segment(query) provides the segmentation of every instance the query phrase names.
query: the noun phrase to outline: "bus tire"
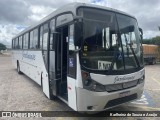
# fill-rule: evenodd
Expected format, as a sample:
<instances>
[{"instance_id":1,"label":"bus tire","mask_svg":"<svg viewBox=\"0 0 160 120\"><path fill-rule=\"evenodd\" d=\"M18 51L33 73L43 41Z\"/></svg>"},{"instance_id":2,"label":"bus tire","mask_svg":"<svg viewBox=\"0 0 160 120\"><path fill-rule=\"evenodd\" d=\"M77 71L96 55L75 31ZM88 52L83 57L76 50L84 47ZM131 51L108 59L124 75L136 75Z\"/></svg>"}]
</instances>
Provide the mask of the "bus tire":
<instances>
[{"instance_id":1,"label":"bus tire","mask_svg":"<svg viewBox=\"0 0 160 120\"><path fill-rule=\"evenodd\" d=\"M50 84L49 87L50 85L49 90L50 96L50 100L55 100L57 97L54 95L53 94L52 89Z\"/></svg>"},{"instance_id":2,"label":"bus tire","mask_svg":"<svg viewBox=\"0 0 160 120\"><path fill-rule=\"evenodd\" d=\"M51 81L49 87L50 85L49 89L50 95L50 100L54 100L58 97L54 95L52 89L53 89L51 83Z\"/></svg>"},{"instance_id":3,"label":"bus tire","mask_svg":"<svg viewBox=\"0 0 160 120\"><path fill-rule=\"evenodd\" d=\"M57 97L52 94L52 91L50 94L50 100L55 100Z\"/></svg>"},{"instance_id":4,"label":"bus tire","mask_svg":"<svg viewBox=\"0 0 160 120\"><path fill-rule=\"evenodd\" d=\"M20 70L20 65L18 60L17 62L17 70L18 74L22 74L22 72Z\"/></svg>"}]
</instances>

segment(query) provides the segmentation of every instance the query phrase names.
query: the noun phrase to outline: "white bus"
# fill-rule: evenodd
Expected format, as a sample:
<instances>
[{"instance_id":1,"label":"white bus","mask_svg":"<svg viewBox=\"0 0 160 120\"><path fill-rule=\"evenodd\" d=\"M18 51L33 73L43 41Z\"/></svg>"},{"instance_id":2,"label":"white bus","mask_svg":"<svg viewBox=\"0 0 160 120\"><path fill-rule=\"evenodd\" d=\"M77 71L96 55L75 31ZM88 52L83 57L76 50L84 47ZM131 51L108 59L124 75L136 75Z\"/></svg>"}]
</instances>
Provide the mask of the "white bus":
<instances>
[{"instance_id":1,"label":"white bus","mask_svg":"<svg viewBox=\"0 0 160 120\"><path fill-rule=\"evenodd\" d=\"M90 4L78 3L73 3L58 9L40 21L36 24L29 27L13 38L12 43L12 58L13 64L17 69L18 73L23 73L32 79L41 86L45 95L50 99L58 98L65 102L69 106L76 111L103 111L121 104L135 100L140 98L143 92L145 75L144 70L142 48L141 44L142 40L142 31L138 26L136 18L123 12L109 8Z\"/></svg>"}]
</instances>

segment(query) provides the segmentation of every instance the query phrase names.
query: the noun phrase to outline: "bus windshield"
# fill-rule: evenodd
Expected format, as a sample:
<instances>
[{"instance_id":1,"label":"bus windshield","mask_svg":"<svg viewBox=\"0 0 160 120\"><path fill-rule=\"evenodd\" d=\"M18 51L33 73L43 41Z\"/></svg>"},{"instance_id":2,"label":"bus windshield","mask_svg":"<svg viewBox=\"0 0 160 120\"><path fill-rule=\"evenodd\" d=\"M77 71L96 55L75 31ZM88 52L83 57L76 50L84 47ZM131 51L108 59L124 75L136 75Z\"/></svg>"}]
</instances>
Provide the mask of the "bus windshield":
<instances>
[{"instance_id":1,"label":"bus windshield","mask_svg":"<svg viewBox=\"0 0 160 120\"><path fill-rule=\"evenodd\" d=\"M82 52L81 56L82 60L82 64L85 68L97 70L118 70L131 69L136 68L141 66L143 61L141 54L140 43L140 36L138 28L136 19L120 14L112 12L99 10L84 9L83 11L84 23L84 40L82 44Z\"/></svg>"}]
</instances>

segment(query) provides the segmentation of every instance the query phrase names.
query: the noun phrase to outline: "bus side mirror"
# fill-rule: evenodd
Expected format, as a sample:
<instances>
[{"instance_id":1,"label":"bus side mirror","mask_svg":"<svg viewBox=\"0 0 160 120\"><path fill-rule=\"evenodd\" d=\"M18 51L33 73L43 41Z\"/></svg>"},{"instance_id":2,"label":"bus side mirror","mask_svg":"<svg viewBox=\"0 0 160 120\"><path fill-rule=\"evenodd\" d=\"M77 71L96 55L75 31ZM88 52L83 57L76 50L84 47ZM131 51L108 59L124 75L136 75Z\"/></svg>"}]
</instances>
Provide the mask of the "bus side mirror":
<instances>
[{"instance_id":1,"label":"bus side mirror","mask_svg":"<svg viewBox=\"0 0 160 120\"><path fill-rule=\"evenodd\" d=\"M75 26L74 33L75 37L74 44L75 46L79 46L80 47L81 46L81 42L83 38L83 23L81 22L75 22Z\"/></svg>"},{"instance_id":2,"label":"bus side mirror","mask_svg":"<svg viewBox=\"0 0 160 120\"><path fill-rule=\"evenodd\" d=\"M142 28L139 28L141 40L143 40L143 32Z\"/></svg>"}]
</instances>

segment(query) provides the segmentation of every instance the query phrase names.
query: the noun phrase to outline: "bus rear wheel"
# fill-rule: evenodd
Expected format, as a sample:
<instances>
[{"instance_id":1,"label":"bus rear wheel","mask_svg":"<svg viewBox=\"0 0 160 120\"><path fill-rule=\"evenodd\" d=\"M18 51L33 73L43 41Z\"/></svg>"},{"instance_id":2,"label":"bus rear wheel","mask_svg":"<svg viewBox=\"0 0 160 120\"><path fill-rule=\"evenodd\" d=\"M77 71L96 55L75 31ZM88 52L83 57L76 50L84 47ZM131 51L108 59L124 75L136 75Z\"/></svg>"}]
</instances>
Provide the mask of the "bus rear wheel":
<instances>
[{"instance_id":1,"label":"bus rear wheel","mask_svg":"<svg viewBox=\"0 0 160 120\"><path fill-rule=\"evenodd\" d=\"M17 62L17 70L18 74L22 74L22 72L20 70L20 65L18 61Z\"/></svg>"}]
</instances>

